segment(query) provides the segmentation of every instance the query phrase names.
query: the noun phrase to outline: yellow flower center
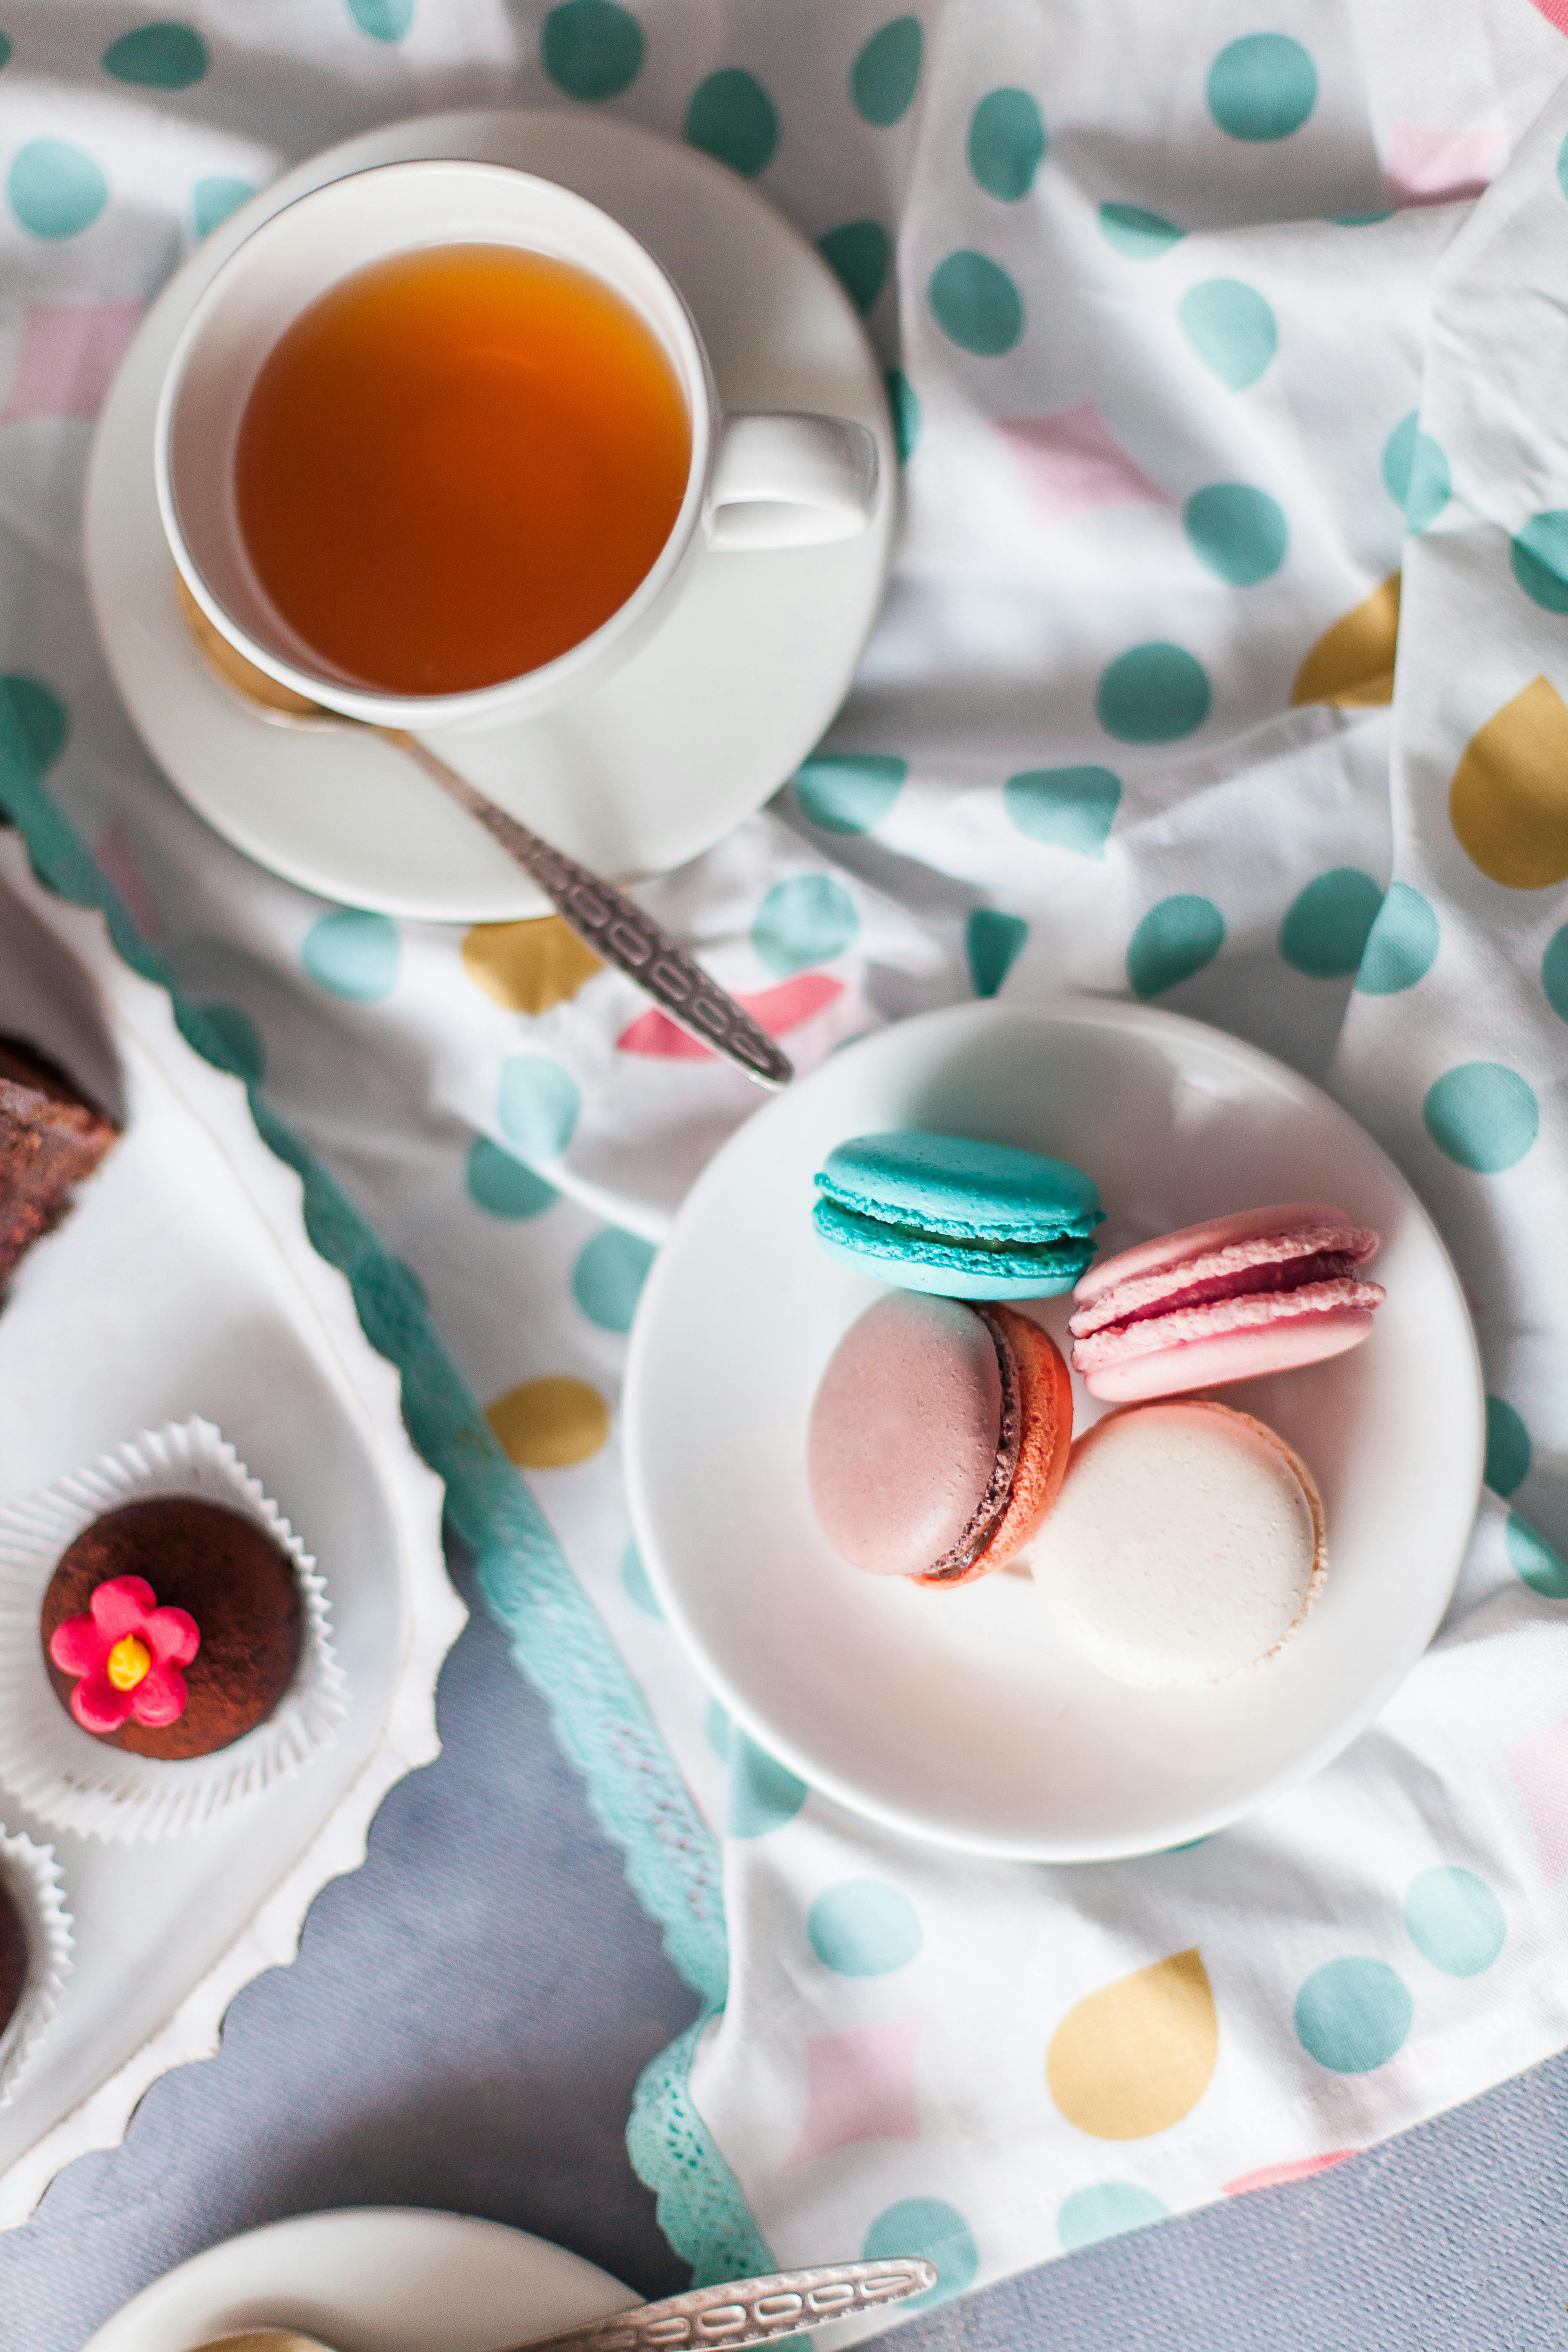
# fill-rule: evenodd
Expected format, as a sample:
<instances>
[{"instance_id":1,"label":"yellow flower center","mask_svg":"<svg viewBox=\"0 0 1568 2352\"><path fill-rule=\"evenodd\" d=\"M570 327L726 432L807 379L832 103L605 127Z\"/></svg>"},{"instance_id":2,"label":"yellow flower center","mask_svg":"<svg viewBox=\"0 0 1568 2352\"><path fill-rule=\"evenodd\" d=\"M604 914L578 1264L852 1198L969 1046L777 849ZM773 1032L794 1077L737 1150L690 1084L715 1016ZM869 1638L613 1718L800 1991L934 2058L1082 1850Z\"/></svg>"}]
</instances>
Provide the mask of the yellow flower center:
<instances>
[{"instance_id":1,"label":"yellow flower center","mask_svg":"<svg viewBox=\"0 0 1568 2352\"><path fill-rule=\"evenodd\" d=\"M108 1677L114 1687L121 1691L132 1690L143 1680L153 1663L151 1654L145 1644L134 1634L127 1634L113 1644L107 1661Z\"/></svg>"}]
</instances>

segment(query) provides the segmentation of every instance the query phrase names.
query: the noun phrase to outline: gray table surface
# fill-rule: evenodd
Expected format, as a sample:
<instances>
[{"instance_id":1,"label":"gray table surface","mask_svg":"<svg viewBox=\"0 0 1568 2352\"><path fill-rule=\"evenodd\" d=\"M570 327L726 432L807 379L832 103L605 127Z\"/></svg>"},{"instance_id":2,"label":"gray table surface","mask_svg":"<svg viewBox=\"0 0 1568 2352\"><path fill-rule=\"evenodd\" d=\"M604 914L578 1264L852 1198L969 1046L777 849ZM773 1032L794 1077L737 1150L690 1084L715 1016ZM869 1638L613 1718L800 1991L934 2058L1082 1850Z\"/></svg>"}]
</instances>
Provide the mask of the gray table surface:
<instances>
[{"instance_id":1,"label":"gray table surface","mask_svg":"<svg viewBox=\"0 0 1568 2352\"><path fill-rule=\"evenodd\" d=\"M500 1633L478 1614L448 1659L439 1692L443 1757L395 1790L374 1825L366 1866L324 1889L309 1916L298 1962L258 1978L230 2008L220 2056L163 2077L142 2103L121 2150L82 2158L55 2181L32 2223L0 2237L0 2345L5 2352L74 2352L121 2303L168 2267L233 2233L314 2208L385 2203L456 2209L519 2225L568 2246L653 2296L686 2283L624 2154L623 2127L637 2071L693 2012L550 1737L542 1706L510 1664ZM1380 2149L1297 2187L1256 2194L1087 2251L909 2322L897 2339L907 2352L1530 2352L1568 2345L1568 2056Z\"/></svg>"}]
</instances>

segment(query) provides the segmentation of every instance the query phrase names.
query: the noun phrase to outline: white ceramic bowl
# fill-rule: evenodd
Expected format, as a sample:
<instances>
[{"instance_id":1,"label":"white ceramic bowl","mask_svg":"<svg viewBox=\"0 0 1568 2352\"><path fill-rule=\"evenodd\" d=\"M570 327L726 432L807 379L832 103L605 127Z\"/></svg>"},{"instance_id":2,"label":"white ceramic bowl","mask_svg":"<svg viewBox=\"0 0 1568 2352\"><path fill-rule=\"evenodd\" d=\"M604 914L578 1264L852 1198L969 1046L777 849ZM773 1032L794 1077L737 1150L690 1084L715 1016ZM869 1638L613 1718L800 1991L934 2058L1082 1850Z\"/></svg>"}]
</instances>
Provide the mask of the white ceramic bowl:
<instances>
[{"instance_id":1,"label":"white ceramic bowl","mask_svg":"<svg viewBox=\"0 0 1568 2352\"><path fill-rule=\"evenodd\" d=\"M1146 1007L1076 998L1025 1009L973 1005L902 1023L836 1056L742 1128L694 1187L650 1277L632 1339L626 1394L626 1447L637 1537L666 1611L723 1703L758 1741L815 1787L889 1826L938 1843L1016 1858L1078 1862L1164 1849L1220 1827L1331 1760L1377 1712L1427 1644L1451 1593L1475 1515L1484 1449L1484 1400L1473 1331L1456 1275L1429 1218L1391 1162L1340 1108L1279 1063L1214 1029ZM1237 1208L1305 1198L1333 1201L1384 1237L1373 1271L1389 1293L1367 1343L1331 1362L1225 1390L1225 1399L1276 1426L1316 1471L1327 1507L1331 1569L1324 1594L1296 1640L1263 1667L1200 1692L1139 1691L1112 1683L1063 1644L1027 1578L1003 1572L949 1594L859 1574L837 1559L815 1523L805 1480L805 1429L816 1384L839 1337L879 1291L817 1245L809 1222L813 1174L833 1146L851 1134L917 1126L1036 1148L1089 1171L1106 1205L1105 1252ZM1065 1346L1069 1297L1031 1309ZM1100 1412L1074 1377L1076 1426Z\"/></svg>"}]
</instances>

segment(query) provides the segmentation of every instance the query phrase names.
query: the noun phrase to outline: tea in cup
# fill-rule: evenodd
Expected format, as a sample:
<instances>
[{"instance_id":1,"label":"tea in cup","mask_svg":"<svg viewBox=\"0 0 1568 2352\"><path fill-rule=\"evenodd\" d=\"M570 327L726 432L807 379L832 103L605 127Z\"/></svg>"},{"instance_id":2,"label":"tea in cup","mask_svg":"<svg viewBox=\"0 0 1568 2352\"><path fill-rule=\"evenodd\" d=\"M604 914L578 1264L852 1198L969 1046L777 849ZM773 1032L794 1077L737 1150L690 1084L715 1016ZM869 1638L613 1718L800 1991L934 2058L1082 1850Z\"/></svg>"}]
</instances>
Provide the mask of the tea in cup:
<instances>
[{"instance_id":1,"label":"tea in cup","mask_svg":"<svg viewBox=\"0 0 1568 2352\"><path fill-rule=\"evenodd\" d=\"M386 166L328 184L275 215L234 252L195 308L173 357L159 411L156 464L161 512L174 560L195 599L237 651L296 691L355 718L422 729L526 716L600 678L658 626L690 565L711 551L821 543L865 530L879 497L875 441L862 425L824 416L720 416L707 359L679 292L645 247L599 209L562 187L504 165L426 162Z\"/></svg>"}]
</instances>

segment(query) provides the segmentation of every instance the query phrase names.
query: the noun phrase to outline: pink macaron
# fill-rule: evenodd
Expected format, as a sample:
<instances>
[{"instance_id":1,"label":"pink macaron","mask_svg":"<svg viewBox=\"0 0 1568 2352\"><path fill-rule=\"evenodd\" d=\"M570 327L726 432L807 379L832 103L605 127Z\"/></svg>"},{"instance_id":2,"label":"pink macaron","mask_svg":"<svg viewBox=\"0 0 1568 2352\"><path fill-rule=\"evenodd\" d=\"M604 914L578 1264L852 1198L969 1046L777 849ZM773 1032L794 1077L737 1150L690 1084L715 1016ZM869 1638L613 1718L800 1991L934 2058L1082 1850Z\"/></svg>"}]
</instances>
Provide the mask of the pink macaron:
<instances>
[{"instance_id":1,"label":"pink macaron","mask_svg":"<svg viewBox=\"0 0 1568 2352\"><path fill-rule=\"evenodd\" d=\"M1072 1360L1092 1395L1110 1402L1131 1402L1250 1379L1322 1360L1355 1346L1367 1336L1385 1292L1359 1273L1379 1246L1376 1232L1354 1225L1341 1209L1320 1203L1291 1203L1213 1219L1113 1255L1085 1275L1075 1288Z\"/></svg>"}]
</instances>

